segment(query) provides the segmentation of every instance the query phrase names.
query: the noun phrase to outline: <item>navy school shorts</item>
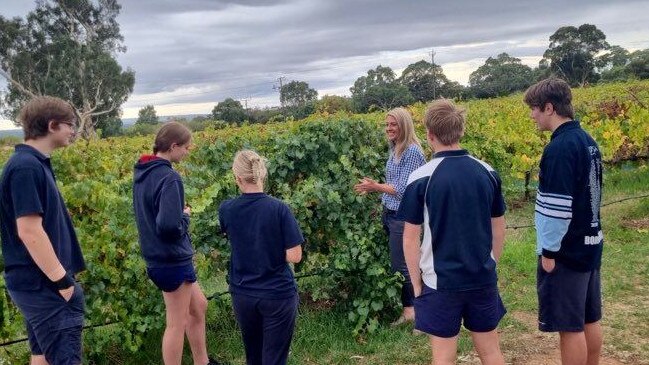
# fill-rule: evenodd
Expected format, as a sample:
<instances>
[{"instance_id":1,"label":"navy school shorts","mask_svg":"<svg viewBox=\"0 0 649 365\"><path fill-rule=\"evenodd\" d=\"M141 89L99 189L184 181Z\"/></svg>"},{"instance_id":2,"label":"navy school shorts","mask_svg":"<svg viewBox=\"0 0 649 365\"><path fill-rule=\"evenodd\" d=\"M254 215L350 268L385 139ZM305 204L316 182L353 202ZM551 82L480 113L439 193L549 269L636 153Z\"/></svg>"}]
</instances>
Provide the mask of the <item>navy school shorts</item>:
<instances>
[{"instance_id":1,"label":"navy school shorts","mask_svg":"<svg viewBox=\"0 0 649 365\"><path fill-rule=\"evenodd\" d=\"M537 290L539 306L539 330L546 332L583 332L585 324L597 322L602 318L601 288L600 273L599 269L585 272L576 271L555 260L555 268L549 273L542 268L540 256L537 266Z\"/></svg>"},{"instance_id":2,"label":"navy school shorts","mask_svg":"<svg viewBox=\"0 0 649 365\"><path fill-rule=\"evenodd\" d=\"M81 286L76 282L73 295L67 302L46 278L44 278L27 290L8 290L13 301L24 316L31 355L43 355L50 365L71 365L82 364L82 332L84 320L85 304L84 294Z\"/></svg>"},{"instance_id":3,"label":"navy school shorts","mask_svg":"<svg viewBox=\"0 0 649 365\"><path fill-rule=\"evenodd\" d=\"M152 282L161 290L165 292L172 292L176 290L185 282L193 283L197 281L196 272L192 263L185 265L172 267L158 268L147 268L147 273Z\"/></svg>"},{"instance_id":4,"label":"navy school shorts","mask_svg":"<svg viewBox=\"0 0 649 365\"><path fill-rule=\"evenodd\" d=\"M497 286L479 289L460 291L439 291L424 285L421 294L414 299L415 317L415 329L437 337L450 338L459 334L462 322L465 328L472 332L489 332L497 328L498 324L505 314L506 310L499 294Z\"/></svg>"}]
</instances>

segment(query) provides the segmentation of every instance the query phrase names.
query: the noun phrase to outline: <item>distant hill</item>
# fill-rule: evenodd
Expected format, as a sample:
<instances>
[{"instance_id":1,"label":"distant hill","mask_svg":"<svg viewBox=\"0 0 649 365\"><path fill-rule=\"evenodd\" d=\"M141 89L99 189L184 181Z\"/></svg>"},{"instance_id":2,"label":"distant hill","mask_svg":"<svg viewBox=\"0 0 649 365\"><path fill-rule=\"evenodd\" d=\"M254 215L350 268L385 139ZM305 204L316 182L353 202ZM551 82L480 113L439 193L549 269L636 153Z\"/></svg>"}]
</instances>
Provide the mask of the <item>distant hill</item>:
<instances>
[{"instance_id":1,"label":"distant hill","mask_svg":"<svg viewBox=\"0 0 649 365\"><path fill-rule=\"evenodd\" d=\"M166 122L172 120L181 120L183 119L189 121L197 117L205 117L210 115L208 114L186 114L188 115L165 116L160 116L159 118L161 122ZM12 129L10 130L0 130L0 138L7 136L14 136L22 138L23 137L23 133L22 129ZM122 118L123 128L128 127L132 125L136 122L137 118Z\"/></svg>"},{"instance_id":2,"label":"distant hill","mask_svg":"<svg viewBox=\"0 0 649 365\"><path fill-rule=\"evenodd\" d=\"M23 137L23 133L22 129L13 129L11 130L0 130L0 138L7 136L15 136L21 138Z\"/></svg>"},{"instance_id":3,"label":"distant hill","mask_svg":"<svg viewBox=\"0 0 649 365\"><path fill-rule=\"evenodd\" d=\"M185 120L189 121L197 117L206 117L211 114L188 114L186 115L161 116L158 117L161 122L166 122L172 120ZM123 128L128 127L134 124L137 120L137 118L122 118Z\"/></svg>"}]
</instances>

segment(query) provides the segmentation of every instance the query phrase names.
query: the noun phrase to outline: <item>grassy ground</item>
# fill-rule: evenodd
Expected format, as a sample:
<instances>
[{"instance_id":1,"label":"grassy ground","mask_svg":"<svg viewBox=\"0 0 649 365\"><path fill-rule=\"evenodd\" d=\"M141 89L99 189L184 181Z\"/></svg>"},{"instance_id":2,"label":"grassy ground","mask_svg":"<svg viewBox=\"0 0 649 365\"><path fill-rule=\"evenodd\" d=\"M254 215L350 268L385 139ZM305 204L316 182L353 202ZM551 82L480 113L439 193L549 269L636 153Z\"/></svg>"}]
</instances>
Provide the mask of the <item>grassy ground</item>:
<instances>
[{"instance_id":1,"label":"grassy ground","mask_svg":"<svg viewBox=\"0 0 649 365\"><path fill-rule=\"evenodd\" d=\"M649 364L649 197L608 205L602 208L605 242L602 272L604 303L605 356L608 364ZM289 363L296 364L427 364L430 358L428 339L424 336L413 336L411 327L391 328L387 325L359 339L353 338L346 314L330 309L302 304ZM557 336L552 334L542 334L536 330L536 314L534 230L529 228L508 229L506 246L499 269L501 294L509 313L501 323L502 345L508 364L548 364L556 354ZM223 296L223 300L210 302L208 314L208 346L211 352L233 364L244 364L245 360L240 335L234 320L228 296ZM626 197L649 194L649 168L646 164L639 167L620 168L605 174L604 204ZM118 348L105 354L105 364L161 364L160 345L161 333L150 333L142 350L134 355L127 355ZM507 213L508 225L524 225L532 223L533 203L525 203ZM460 337L459 363L478 363L468 335L464 331ZM207 294L224 290L224 282L217 280L212 282L204 281ZM192 364L188 350L183 363Z\"/></svg>"}]
</instances>

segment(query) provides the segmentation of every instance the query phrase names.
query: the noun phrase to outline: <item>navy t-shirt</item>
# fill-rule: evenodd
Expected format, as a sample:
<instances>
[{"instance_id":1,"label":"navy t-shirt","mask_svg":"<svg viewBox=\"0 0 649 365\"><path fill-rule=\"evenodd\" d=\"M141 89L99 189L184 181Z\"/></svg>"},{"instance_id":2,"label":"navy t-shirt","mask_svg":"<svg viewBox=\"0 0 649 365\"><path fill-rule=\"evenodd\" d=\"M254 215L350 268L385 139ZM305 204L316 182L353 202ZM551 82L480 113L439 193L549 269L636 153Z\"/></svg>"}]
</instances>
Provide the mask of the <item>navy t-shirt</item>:
<instances>
[{"instance_id":1,"label":"navy t-shirt","mask_svg":"<svg viewBox=\"0 0 649 365\"><path fill-rule=\"evenodd\" d=\"M18 236L16 221L20 217L37 214L42 217L44 229L52 244L56 256L69 274L75 274L85 269L85 262L65 203L57 187L49 158L29 145L20 144L15 147L15 152L6 163L0 181L1 198L0 203L0 229L5 270L5 280L8 288L14 290L28 290L37 289L45 276L36 265Z\"/></svg>"},{"instance_id":2,"label":"navy t-shirt","mask_svg":"<svg viewBox=\"0 0 649 365\"><path fill-rule=\"evenodd\" d=\"M492 237L491 218L504 215L505 205L501 190L501 181L495 170L487 164L473 157L465 150L437 152L431 161L413 172L408 179L408 184L398 212L398 218L412 224L424 224L424 234L421 247L420 266L424 283L431 288L438 290L455 291L477 289L496 285L497 279L492 248Z\"/></svg>"},{"instance_id":3,"label":"navy t-shirt","mask_svg":"<svg viewBox=\"0 0 649 365\"><path fill-rule=\"evenodd\" d=\"M227 236L231 244L231 255L229 273L229 279L230 291L235 294L241 294L268 299L279 299L291 297L297 292L297 286L291 269L286 261L286 250L302 244L304 239L298 224L289 207L283 202L264 193L245 193L236 198L224 201L219 208L219 218L221 229Z\"/></svg>"}]
</instances>

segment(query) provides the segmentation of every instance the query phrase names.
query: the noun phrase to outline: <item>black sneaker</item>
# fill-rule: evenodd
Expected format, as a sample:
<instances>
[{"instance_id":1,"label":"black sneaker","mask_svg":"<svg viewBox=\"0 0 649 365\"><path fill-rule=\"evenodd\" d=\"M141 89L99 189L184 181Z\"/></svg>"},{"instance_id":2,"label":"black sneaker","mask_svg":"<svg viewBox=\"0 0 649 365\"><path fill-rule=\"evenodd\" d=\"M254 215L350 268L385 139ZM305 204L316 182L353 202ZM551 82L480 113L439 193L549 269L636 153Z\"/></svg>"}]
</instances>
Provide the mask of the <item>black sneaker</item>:
<instances>
[{"instance_id":1,"label":"black sneaker","mask_svg":"<svg viewBox=\"0 0 649 365\"><path fill-rule=\"evenodd\" d=\"M212 358L209 358L208 364L206 365L228 365L228 364L223 362L219 362L219 361Z\"/></svg>"}]
</instances>

